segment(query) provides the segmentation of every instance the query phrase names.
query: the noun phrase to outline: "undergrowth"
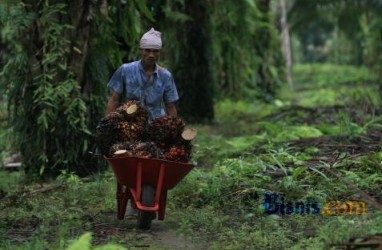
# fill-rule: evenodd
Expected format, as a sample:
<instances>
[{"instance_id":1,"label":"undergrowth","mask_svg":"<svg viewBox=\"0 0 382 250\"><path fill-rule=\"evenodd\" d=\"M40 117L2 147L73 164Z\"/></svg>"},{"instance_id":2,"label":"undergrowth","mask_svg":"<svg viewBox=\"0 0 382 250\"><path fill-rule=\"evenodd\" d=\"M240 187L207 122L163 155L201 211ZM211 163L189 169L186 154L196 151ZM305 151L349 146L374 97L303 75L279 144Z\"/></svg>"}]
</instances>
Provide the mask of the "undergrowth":
<instances>
[{"instance_id":1,"label":"undergrowth","mask_svg":"<svg viewBox=\"0 0 382 250\"><path fill-rule=\"evenodd\" d=\"M371 145L364 142L367 138L376 138L382 133L380 103L372 84L373 78L361 68L311 65L296 67L297 92L284 91L273 104L251 103L222 100L215 105L216 120L210 125L195 124L199 134L195 141L192 161L196 166L176 188L169 192L165 223L177 226L179 233L209 243L211 249L313 249L334 248L333 244L344 242L350 238L369 234L382 233L382 213L368 203L365 215L333 215L321 214L329 201L362 201L361 190L380 202L382 197L379 191L382 187L382 150L378 141ZM87 179L81 179L72 173L64 172L51 183L27 185L21 173L0 172L0 249L120 249L132 247L135 242L142 240L133 228L126 228L126 222L116 222L115 180L111 170ZM306 205L316 201L321 213L299 214L297 209L289 212L268 214L265 200L268 194L278 194L280 204L301 202ZM33 192L50 185L58 185L55 189L44 192Z\"/></svg>"},{"instance_id":2,"label":"undergrowth","mask_svg":"<svg viewBox=\"0 0 382 250\"><path fill-rule=\"evenodd\" d=\"M285 91L273 105L248 104L246 109L242 102L224 101L216 106L218 123L216 129L207 134L202 133L197 139L197 150L193 159L205 169L195 169L171 194L172 208L180 219L180 229L184 234L207 235L213 240L212 249L316 249L331 248L332 244L343 242L352 237L381 232L382 226L382 213L368 204L366 216L344 216L281 214L266 215L263 203L267 193L282 195L286 202L315 200L320 205L322 210L329 201L360 201L360 189L381 201L382 197L374 191L382 188L381 148L375 148L367 153L354 155L341 149L341 145L350 143L352 139L360 138L371 129L380 129L379 122L381 118L379 110L380 101L372 84L374 78L366 70L349 67L339 67L314 65L295 68L298 73L297 81L304 81L297 93ZM294 148L288 146L288 142L304 139L325 137L337 137L338 147L333 149L330 155L320 156L322 149L314 144L306 148Z\"/></svg>"}]
</instances>

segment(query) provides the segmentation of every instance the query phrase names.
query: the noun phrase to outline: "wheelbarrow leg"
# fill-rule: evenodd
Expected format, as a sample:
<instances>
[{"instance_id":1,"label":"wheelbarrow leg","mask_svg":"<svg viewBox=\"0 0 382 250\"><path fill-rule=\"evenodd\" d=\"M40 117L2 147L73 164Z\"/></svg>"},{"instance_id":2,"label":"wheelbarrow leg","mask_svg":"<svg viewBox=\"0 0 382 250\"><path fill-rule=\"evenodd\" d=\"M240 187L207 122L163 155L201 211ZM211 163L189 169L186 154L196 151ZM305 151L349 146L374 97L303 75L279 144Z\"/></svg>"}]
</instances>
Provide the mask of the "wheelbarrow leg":
<instances>
[{"instance_id":1,"label":"wheelbarrow leg","mask_svg":"<svg viewBox=\"0 0 382 250\"><path fill-rule=\"evenodd\" d=\"M125 214L126 212L126 208L129 196L128 193L128 189L126 188L124 189L123 185L122 185L117 182L117 192L116 196L117 200L117 210L118 208L117 214L117 218L121 220L124 219Z\"/></svg>"}]
</instances>

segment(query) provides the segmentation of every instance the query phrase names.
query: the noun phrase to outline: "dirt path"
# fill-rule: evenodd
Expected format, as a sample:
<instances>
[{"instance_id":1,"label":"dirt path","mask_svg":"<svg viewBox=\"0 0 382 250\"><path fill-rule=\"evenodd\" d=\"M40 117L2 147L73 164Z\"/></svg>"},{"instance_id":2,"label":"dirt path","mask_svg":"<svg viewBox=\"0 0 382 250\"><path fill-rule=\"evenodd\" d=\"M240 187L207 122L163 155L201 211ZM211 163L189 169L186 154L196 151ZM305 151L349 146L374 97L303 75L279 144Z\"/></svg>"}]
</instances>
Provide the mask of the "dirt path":
<instances>
[{"instance_id":1,"label":"dirt path","mask_svg":"<svg viewBox=\"0 0 382 250\"><path fill-rule=\"evenodd\" d=\"M175 230L172 226L165 222L159 221L154 221L151 230L146 232L143 231L139 233L142 236L146 237L146 240L149 244L143 247L136 247L131 249L170 249L168 250L177 249L186 249L190 250L197 249L207 249L207 246L203 245L188 237L177 234Z\"/></svg>"},{"instance_id":2,"label":"dirt path","mask_svg":"<svg viewBox=\"0 0 382 250\"><path fill-rule=\"evenodd\" d=\"M132 218L126 218L123 220L117 220L114 213L106 213L98 216L98 217L93 223L94 244L103 244L108 241L113 237L117 239L119 244L130 249L148 249L173 250L184 249L189 250L198 249L208 249L207 243L184 236L176 232L177 225L168 221L162 221L154 220L152 223L151 230L144 231L135 229L136 223L136 219Z\"/></svg>"},{"instance_id":3,"label":"dirt path","mask_svg":"<svg viewBox=\"0 0 382 250\"><path fill-rule=\"evenodd\" d=\"M209 249L206 240L197 240L181 235L177 231L178 225L169 219L164 221L153 220L151 230L136 230L136 219L130 217L123 220L117 220L116 213L108 212L98 214L96 217L81 218L81 223L75 222L71 225L67 224L69 229L68 234L79 237L83 233L88 232L92 232L92 246L97 246L109 243L115 243L129 249L139 250L143 249L154 250L175 250L182 249L191 250L195 249L200 250ZM35 236L35 230L44 222L36 218L32 218L29 220L21 220L15 221L11 220L3 222L8 225L6 232L2 237L16 244L24 244L31 240ZM53 244L57 239L57 228L53 225L43 238Z\"/></svg>"}]
</instances>

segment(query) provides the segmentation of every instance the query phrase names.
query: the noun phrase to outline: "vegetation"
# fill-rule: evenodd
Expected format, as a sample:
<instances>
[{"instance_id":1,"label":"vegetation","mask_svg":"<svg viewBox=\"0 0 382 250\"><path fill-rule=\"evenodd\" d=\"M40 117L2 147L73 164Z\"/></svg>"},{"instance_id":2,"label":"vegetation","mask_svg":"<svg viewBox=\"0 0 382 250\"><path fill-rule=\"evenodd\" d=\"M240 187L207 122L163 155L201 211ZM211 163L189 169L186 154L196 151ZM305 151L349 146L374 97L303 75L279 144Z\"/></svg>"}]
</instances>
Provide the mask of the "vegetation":
<instances>
[{"instance_id":1,"label":"vegetation","mask_svg":"<svg viewBox=\"0 0 382 250\"><path fill-rule=\"evenodd\" d=\"M138 36L140 30L126 30L126 26L116 27L111 22L106 6L80 1L77 5L44 1L35 4L26 2L1 4L2 18L1 22L2 32L2 43L7 46L3 56L4 66L1 77L2 89L6 89L10 122L14 132L15 146L22 153L24 170L31 176L54 176L64 169L83 174L93 171L95 163L86 152L92 147L91 133L104 113L106 94L105 84L114 68L122 62L122 56L112 32L127 34L124 38L127 45L134 43L134 36ZM132 17L123 10L143 8L134 3L133 5L110 8L110 15L121 22L127 22Z\"/></svg>"},{"instance_id":2,"label":"vegetation","mask_svg":"<svg viewBox=\"0 0 382 250\"><path fill-rule=\"evenodd\" d=\"M266 217L263 205L265 193L276 192L283 195L286 202L316 200L322 209L328 201L360 200L360 189L370 194L377 200L382 200L379 192L372 191L381 187L380 148L378 144L380 139L366 139L373 133L380 130L379 122L373 123L381 117L362 112L363 120L345 114L347 105L352 105L350 98L335 114L330 108L314 113L314 120L309 114L310 108L299 108L296 104L277 107L261 104L254 108L251 104L222 102L216 112L224 118L218 126L219 130L215 129L208 131L206 127L199 128L206 131L198 138L199 149L195 157L196 162L206 168L194 170L171 194L177 214L181 219L180 227L183 234L192 234L202 238L204 234L214 241L210 249L242 249L249 245L256 249L317 249L330 248L331 244L343 242L352 237L380 232L382 212L370 203L367 204L367 215L359 216L290 215L274 214ZM345 82L328 83L326 93L315 91L317 97L322 97L328 92L337 94L336 100L341 93L337 91ZM299 98L309 98L311 107L319 107L320 99L307 96L305 90L298 93ZM346 76L348 68L335 68L339 78ZM232 128L242 119L247 119L232 135ZM226 119L225 112L239 115L231 120ZM317 86L310 84L310 89L321 88L321 83ZM293 103L293 100L283 99L282 103ZM355 86L362 83L353 78ZM322 67L316 66L320 70L324 70L328 65ZM311 81L320 81L313 75ZM348 94L354 91L347 86ZM331 124L332 118L338 125ZM209 133L208 139L202 136ZM329 127L337 132L331 133ZM363 109L359 106L352 109ZM362 74L360 69L356 75ZM377 92L372 95L377 98Z\"/></svg>"},{"instance_id":3,"label":"vegetation","mask_svg":"<svg viewBox=\"0 0 382 250\"><path fill-rule=\"evenodd\" d=\"M381 32L380 1L325 0L309 1L301 0L287 1L287 23L290 28L294 89L287 87L281 48L279 20L281 4L274 0L224 1L193 1L189 0L131 1L33 1L0 1L0 88L0 184L0 249L181 249L186 245L194 249L336 249L346 242L350 245L359 244L351 238L362 238L364 243L381 244L380 239L370 240L382 230L382 173ZM162 31L164 44L162 63L173 73L180 93L178 114L199 132L193 143L192 163L196 166L169 194L165 222L153 222L154 229L149 232L136 231L134 220L117 221L116 179L103 158L89 152L96 152L94 137L97 125L103 117L108 94L105 85L119 64L137 59L137 47L141 34L152 27ZM22 168L13 172L4 167L3 160L17 152L21 153ZM271 211L273 204L267 203L267 197L278 195L279 211ZM348 215L350 201L367 209ZM313 208L302 214L301 206ZM137 133L132 128L126 127L126 132ZM167 132L175 132L170 125ZM163 136L154 132L153 137ZM319 213L313 213L315 205Z\"/></svg>"},{"instance_id":4,"label":"vegetation","mask_svg":"<svg viewBox=\"0 0 382 250\"><path fill-rule=\"evenodd\" d=\"M6 90L5 98L8 104L10 123L15 133L14 144L21 152L25 170L35 178L59 175L61 170L74 171L79 174L85 175L99 168L87 152L95 150L93 135L96 125L103 115L107 97L106 83L115 69L122 63L136 59L138 42L142 32L151 26L160 27L164 35L164 62L174 73L182 101L179 105L180 111L187 120L196 122L212 120L213 116L213 102L218 97L240 97L251 98L251 93L268 101L272 100L281 81L283 64L279 54L278 36L274 25L269 1L245 1L239 5L237 11L246 10L246 15L233 15L226 24L217 23L221 16L237 4L224 5L219 2L199 3L192 1L160 1L153 3L140 0L132 1L116 1L74 2L68 1L41 1L37 4L27 1L5 2L0 5L2 16L0 24L2 28L1 41L4 48L2 55L4 66L1 75L2 88ZM236 28L240 28L245 40L232 39L236 36ZM228 24L230 33L222 32Z\"/></svg>"},{"instance_id":5,"label":"vegetation","mask_svg":"<svg viewBox=\"0 0 382 250\"><path fill-rule=\"evenodd\" d=\"M209 125L195 124L199 131L192 160L197 166L170 194L165 224L177 227L179 234L191 237L212 249L245 249L249 244L255 248L318 249L341 243L352 237L380 232L382 214L376 204L366 200L366 215L329 216L309 214L301 215L297 214L285 215L280 214L266 215L264 209L264 193L276 192L284 196L285 202L316 200L322 210L328 201L364 201L363 191L377 201L382 199L378 190L382 187L380 136L382 132L379 122L381 113L362 113L360 117L347 114L347 107L353 103L350 97L342 107L333 103L311 117L311 107L319 108L320 99L308 95L305 87L296 95L301 100L310 99L309 107L297 106L286 91L275 104L237 102L225 100L215 105L216 123ZM2 233L1 247L7 249L26 249L45 248L64 249L83 244L89 249L131 247L144 245L160 249L167 249L150 237L142 239L141 232L133 230L134 224L128 220L116 221L115 178L110 170L83 180L71 172L63 172L53 183L45 183L43 189L56 185L55 189L42 192L40 184L24 185L22 173L1 172L2 207L0 229ZM328 92L342 95L339 91L345 83L340 82L325 85ZM337 67L338 78L347 81L346 75L350 68ZM361 83L355 77L353 86L346 88L349 94ZM319 97L323 92L313 91L315 87L322 88L321 83L316 86L312 84L308 88ZM364 69L353 69L360 76ZM311 80L319 82L320 73ZM316 66L318 71L325 71L325 67ZM375 103L373 107L378 110L380 103ZM377 94L371 91L374 99Z\"/></svg>"},{"instance_id":6,"label":"vegetation","mask_svg":"<svg viewBox=\"0 0 382 250\"><path fill-rule=\"evenodd\" d=\"M381 85L381 45L380 41L381 37L380 28L382 24L380 13L382 6L380 1L346 1L342 0L330 1L323 0L313 1L295 0L290 8L289 17L291 29L297 35L293 38L297 41L294 46L300 46L300 52L295 53L301 58L295 59L305 62L332 62L338 64L364 65L373 70L378 77L377 78L379 89Z\"/></svg>"}]
</instances>

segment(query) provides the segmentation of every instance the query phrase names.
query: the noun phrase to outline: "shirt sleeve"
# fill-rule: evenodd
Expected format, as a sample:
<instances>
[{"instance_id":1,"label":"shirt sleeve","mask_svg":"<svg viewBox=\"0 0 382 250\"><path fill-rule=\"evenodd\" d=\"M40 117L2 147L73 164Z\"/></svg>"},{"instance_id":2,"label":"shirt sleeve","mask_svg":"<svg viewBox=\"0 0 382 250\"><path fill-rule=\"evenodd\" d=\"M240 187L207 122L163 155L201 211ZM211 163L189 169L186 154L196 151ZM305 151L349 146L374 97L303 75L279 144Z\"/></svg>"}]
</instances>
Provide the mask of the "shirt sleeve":
<instances>
[{"instance_id":1,"label":"shirt sleeve","mask_svg":"<svg viewBox=\"0 0 382 250\"><path fill-rule=\"evenodd\" d=\"M108 88L113 91L119 94L122 94L124 85L123 78L123 66L120 66L114 73L111 78L107 85Z\"/></svg>"},{"instance_id":2,"label":"shirt sleeve","mask_svg":"<svg viewBox=\"0 0 382 250\"><path fill-rule=\"evenodd\" d=\"M173 78L171 74L170 73L169 77L166 82L164 92L164 102L167 103L172 103L178 100L179 100L179 98L176 86Z\"/></svg>"}]
</instances>

